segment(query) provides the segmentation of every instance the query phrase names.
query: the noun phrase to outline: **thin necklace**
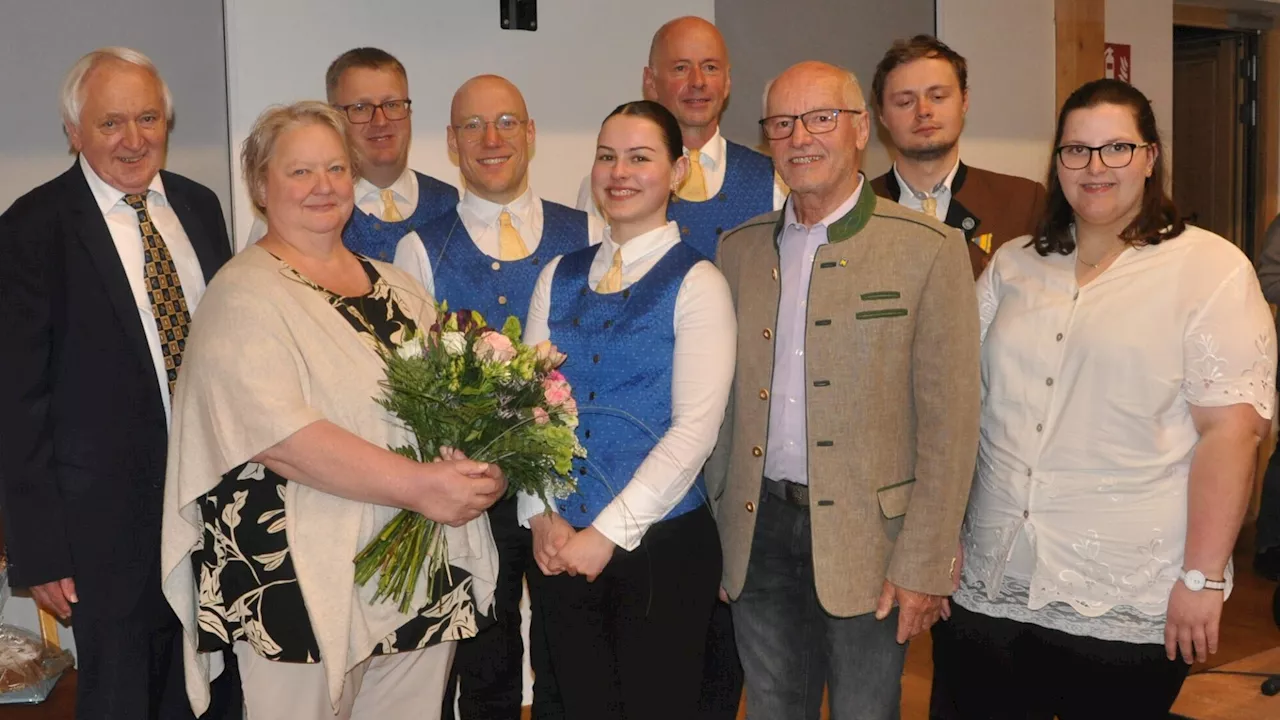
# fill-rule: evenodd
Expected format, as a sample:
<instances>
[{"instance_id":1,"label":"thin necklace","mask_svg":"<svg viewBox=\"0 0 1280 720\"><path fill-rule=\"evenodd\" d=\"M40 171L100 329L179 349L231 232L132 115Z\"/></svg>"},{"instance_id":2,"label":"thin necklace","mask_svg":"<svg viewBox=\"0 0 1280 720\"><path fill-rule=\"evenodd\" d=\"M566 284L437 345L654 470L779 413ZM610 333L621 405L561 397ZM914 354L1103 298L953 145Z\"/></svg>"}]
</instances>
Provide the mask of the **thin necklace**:
<instances>
[{"instance_id":1,"label":"thin necklace","mask_svg":"<svg viewBox=\"0 0 1280 720\"><path fill-rule=\"evenodd\" d=\"M1095 263L1091 263L1087 261L1083 260L1079 252L1079 247L1077 247L1076 252L1078 261L1091 268L1096 269L1105 261L1110 258L1113 253L1118 254L1113 251L1107 253ZM1119 252L1123 252L1123 247Z\"/></svg>"}]
</instances>

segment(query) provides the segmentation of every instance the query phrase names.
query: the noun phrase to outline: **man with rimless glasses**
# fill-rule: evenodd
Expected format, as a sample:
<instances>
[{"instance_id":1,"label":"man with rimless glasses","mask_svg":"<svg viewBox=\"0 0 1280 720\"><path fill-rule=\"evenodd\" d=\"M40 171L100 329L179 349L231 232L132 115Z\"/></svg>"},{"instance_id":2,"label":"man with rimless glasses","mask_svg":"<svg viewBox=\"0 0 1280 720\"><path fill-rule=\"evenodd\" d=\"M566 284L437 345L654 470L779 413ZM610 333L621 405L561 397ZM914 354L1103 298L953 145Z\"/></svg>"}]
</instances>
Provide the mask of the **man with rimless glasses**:
<instances>
[{"instance_id":1,"label":"man with rimless glasses","mask_svg":"<svg viewBox=\"0 0 1280 720\"><path fill-rule=\"evenodd\" d=\"M549 260L601 241L604 224L586 213L540 199L529 186L528 171L537 132L521 92L505 78L483 74L467 81L454 93L446 132L449 151L456 156L467 188L460 202L399 241L394 263L418 279L437 301L446 301L450 308L468 308L480 311L490 325L499 329L509 315L525 320L538 275ZM518 524L515 497L495 503L488 512L498 553L499 575L495 598L496 626L458 644L443 717L453 719L454 684L459 688L458 708L461 718L519 718L523 683L520 602L526 568L533 562L530 531ZM555 686L547 663L540 614L535 606L530 629L530 656L535 678L535 718L554 714Z\"/></svg>"},{"instance_id":2,"label":"man with rimless glasses","mask_svg":"<svg viewBox=\"0 0 1280 720\"><path fill-rule=\"evenodd\" d=\"M352 251L382 261L391 262L398 242L429 220L451 209L458 201L459 194L455 186L407 168L412 135L411 110L406 70L399 60L381 49L365 47L348 50L332 62L325 76L328 103L345 113L348 123L348 134L359 155L359 175L355 188L356 207L343 233L344 244ZM249 236L253 243L266 232L265 224L258 220Z\"/></svg>"}]
</instances>

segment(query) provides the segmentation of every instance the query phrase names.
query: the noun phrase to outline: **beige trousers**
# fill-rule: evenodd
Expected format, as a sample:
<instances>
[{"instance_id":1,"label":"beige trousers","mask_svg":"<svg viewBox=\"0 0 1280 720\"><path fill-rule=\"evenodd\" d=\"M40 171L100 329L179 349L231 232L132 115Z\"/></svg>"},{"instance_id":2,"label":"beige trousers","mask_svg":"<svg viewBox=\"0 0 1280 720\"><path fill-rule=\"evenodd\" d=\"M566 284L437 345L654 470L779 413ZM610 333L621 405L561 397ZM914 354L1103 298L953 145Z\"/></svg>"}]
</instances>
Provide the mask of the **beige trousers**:
<instances>
[{"instance_id":1,"label":"beige trousers","mask_svg":"<svg viewBox=\"0 0 1280 720\"><path fill-rule=\"evenodd\" d=\"M447 642L421 650L368 658L347 673L337 713L329 700L323 662L313 664L274 662L261 657L245 641L234 643L245 701L245 720L439 720L447 676L457 643Z\"/></svg>"}]
</instances>

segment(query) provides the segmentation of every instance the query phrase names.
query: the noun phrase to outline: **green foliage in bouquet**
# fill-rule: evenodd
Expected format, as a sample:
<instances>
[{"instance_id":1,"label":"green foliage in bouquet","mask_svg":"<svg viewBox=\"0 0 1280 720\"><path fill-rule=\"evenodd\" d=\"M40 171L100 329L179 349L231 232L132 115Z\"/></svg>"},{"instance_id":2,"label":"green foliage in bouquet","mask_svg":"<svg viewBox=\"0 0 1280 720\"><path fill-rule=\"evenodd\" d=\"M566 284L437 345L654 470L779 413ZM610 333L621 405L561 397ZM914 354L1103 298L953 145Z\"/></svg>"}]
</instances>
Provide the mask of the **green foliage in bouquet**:
<instances>
[{"instance_id":1,"label":"green foliage in bouquet","mask_svg":"<svg viewBox=\"0 0 1280 720\"><path fill-rule=\"evenodd\" d=\"M570 386L558 369L565 358L546 340L532 347L521 342L520 320L509 316L500 333L487 325L479 313L468 310L451 312L441 304L437 322L427 332L414 335L397 348L382 352L386 368L385 391L379 402L411 431L417 444L392 450L420 462L434 461L443 446L453 448L478 461L497 464L506 475L509 496L521 491L540 496L549 505L576 489L570 473L573 458L586 456L575 435L578 411ZM400 612L408 612L420 575L426 573L428 605L436 596L435 579L449 567L443 526L408 510L400 512L355 558L357 584L364 585L379 574L374 602L388 597L398 601Z\"/></svg>"}]
</instances>

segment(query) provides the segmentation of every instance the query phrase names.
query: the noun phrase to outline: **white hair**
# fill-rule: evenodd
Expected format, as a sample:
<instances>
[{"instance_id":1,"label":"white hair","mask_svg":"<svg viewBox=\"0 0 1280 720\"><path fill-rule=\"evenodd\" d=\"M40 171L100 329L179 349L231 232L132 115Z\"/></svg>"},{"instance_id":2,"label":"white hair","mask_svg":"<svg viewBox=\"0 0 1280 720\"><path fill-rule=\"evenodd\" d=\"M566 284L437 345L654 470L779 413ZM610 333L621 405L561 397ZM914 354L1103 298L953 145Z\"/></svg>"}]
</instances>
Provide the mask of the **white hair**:
<instances>
[{"instance_id":1,"label":"white hair","mask_svg":"<svg viewBox=\"0 0 1280 720\"><path fill-rule=\"evenodd\" d=\"M125 47L105 47L93 51L81 57L69 71L63 81L60 94L60 107L62 119L66 126L78 128L85 99L84 84L91 71L104 61L115 60L141 67L151 73L159 84L163 98L165 119L171 124L173 119L173 100L169 89L161 77L153 62L144 53Z\"/></svg>"},{"instance_id":2,"label":"white hair","mask_svg":"<svg viewBox=\"0 0 1280 720\"><path fill-rule=\"evenodd\" d=\"M848 109L866 111L865 99L859 82L855 74L851 71L838 66L831 66L843 75L844 85L843 91L844 101ZM765 85L762 97L762 118L768 115L768 101L771 88L780 75L769 80Z\"/></svg>"}]
</instances>

